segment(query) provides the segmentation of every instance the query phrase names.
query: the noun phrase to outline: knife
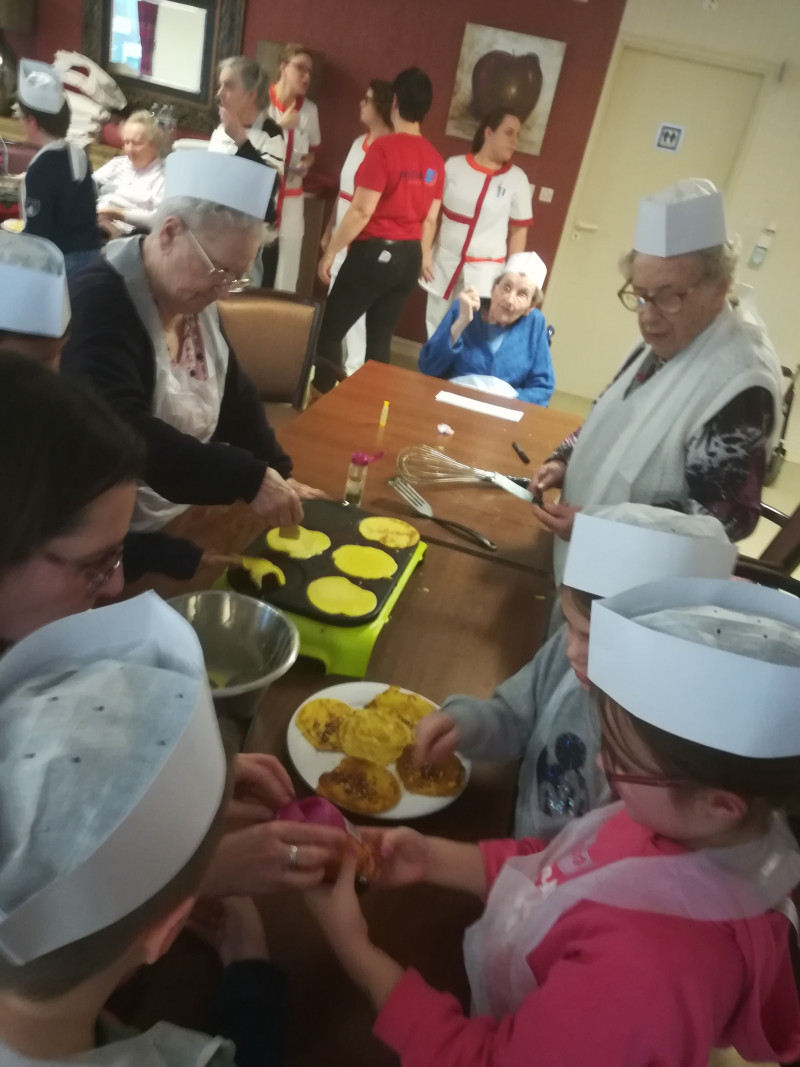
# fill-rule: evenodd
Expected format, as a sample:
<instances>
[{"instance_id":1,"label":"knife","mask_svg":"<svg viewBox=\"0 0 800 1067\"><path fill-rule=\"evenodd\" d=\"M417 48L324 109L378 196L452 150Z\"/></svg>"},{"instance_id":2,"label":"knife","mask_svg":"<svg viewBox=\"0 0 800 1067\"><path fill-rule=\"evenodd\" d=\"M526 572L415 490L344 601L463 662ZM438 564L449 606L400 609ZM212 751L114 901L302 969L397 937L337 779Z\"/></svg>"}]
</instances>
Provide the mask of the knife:
<instances>
[{"instance_id":1,"label":"knife","mask_svg":"<svg viewBox=\"0 0 800 1067\"><path fill-rule=\"evenodd\" d=\"M494 472L489 476L489 481L497 487L502 489L520 499L530 503L541 503L541 497L532 493L504 475Z\"/></svg>"}]
</instances>

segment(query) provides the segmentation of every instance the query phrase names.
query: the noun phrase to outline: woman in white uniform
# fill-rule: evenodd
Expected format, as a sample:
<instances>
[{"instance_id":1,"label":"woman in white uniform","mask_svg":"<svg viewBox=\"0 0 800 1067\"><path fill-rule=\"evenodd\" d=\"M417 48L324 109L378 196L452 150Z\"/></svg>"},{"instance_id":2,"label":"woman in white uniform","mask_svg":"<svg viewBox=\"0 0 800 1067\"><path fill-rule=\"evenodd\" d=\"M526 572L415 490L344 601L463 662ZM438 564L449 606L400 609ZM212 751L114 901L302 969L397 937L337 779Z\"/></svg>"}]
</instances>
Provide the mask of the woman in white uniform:
<instances>
[{"instance_id":1,"label":"woman in white uniform","mask_svg":"<svg viewBox=\"0 0 800 1067\"><path fill-rule=\"evenodd\" d=\"M392 91L391 83L374 78L370 83L360 103L359 121L367 128L366 136L359 135L352 144L341 171L338 196L321 241L321 250L325 253L332 234L343 218L353 198L356 173L366 154L368 146L376 139L393 131L391 120ZM350 375L364 364L366 352L366 317L362 316L348 332L344 338L345 358L344 369ZM330 293L347 252L346 247L336 254L331 267Z\"/></svg>"},{"instance_id":2,"label":"woman in white uniform","mask_svg":"<svg viewBox=\"0 0 800 1067\"><path fill-rule=\"evenodd\" d=\"M288 44L283 52L277 80L270 86L268 114L283 130L286 137L285 168L278 195L278 216L279 252L275 288L291 292L296 292L304 230L303 179L313 163L321 142L317 106L305 96L309 86L313 69L313 62L310 52L301 44Z\"/></svg>"},{"instance_id":3,"label":"woman in white uniform","mask_svg":"<svg viewBox=\"0 0 800 1067\"><path fill-rule=\"evenodd\" d=\"M130 233L134 229L147 230L164 195L163 141L160 127L148 111L136 111L125 121L123 128L123 155L114 157L92 174L98 193L97 205L98 223L111 238Z\"/></svg>"},{"instance_id":4,"label":"woman in white uniform","mask_svg":"<svg viewBox=\"0 0 800 1067\"><path fill-rule=\"evenodd\" d=\"M520 131L520 120L512 113L498 107L487 115L476 132L470 154L452 157L446 161L444 194L441 213L441 224L431 257L423 250L422 286L428 293L426 316L427 335L429 340L450 307L466 286L475 288L481 298L488 296L499 271L509 256L525 250L528 229L532 223L532 197L529 181L522 169L511 163Z\"/></svg>"},{"instance_id":5,"label":"woman in white uniform","mask_svg":"<svg viewBox=\"0 0 800 1067\"><path fill-rule=\"evenodd\" d=\"M318 494L291 479L291 461L275 438L253 383L243 374L221 331L215 301L248 280L244 277L258 250L273 174L268 168L245 159L200 150L173 153L166 162L166 196L147 238L129 237L108 243L105 262L79 276L71 293L73 314L70 338L62 357L62 370L88 377L119 412L146 439L147 463L132 526L135 531L159 530L191 504L227 504L243 499L268 525L294 525L302 520L301 497Z\"/></svg>"}]
</instances>

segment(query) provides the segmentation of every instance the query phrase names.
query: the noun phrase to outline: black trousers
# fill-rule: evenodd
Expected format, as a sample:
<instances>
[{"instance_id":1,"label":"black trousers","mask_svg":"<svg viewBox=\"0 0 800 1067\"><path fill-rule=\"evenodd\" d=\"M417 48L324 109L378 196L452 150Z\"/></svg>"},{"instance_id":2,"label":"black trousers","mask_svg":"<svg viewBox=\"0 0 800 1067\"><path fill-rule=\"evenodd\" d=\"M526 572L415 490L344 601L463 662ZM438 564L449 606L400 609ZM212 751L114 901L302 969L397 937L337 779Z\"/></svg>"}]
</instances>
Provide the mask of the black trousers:
<instances>
[{"instance_id":1,"label":"black trousers","mask_svg":"<svg viewBox=\"0 0 800 1067\"><path fill-rule=\"evenodd\" d=\"M326 303L317 353L339 366L343 365L342 342L347 332L362 315L366 313L366 358L386 363L390 361L391 339L407 298L417 283L421 268L421 245L419 241L387 241L377 237L351 243Z\"/></svg>"}]
</instances>

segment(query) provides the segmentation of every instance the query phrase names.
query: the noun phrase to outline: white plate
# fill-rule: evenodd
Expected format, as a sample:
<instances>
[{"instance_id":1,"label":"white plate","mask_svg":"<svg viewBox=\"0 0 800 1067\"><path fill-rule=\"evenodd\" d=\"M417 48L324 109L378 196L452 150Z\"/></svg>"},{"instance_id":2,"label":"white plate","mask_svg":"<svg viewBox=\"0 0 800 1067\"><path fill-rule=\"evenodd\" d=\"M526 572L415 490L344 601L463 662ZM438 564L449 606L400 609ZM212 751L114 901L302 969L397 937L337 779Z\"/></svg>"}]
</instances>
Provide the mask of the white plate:
<instances>
[{"instance_id":1,"label":"white plate","mask_svg":"<svg viewBox=\"0 0 800 1067\"><path fill-rule=\"evenodd\" d=\"M315 789L322 773L333 770L344 757L343 753L320 751L314 748L297 727L296 720L301 708L312 699L329 698L338 699L356 708L364 707L370 700L389 687L384 683L360 681L333 685L310 696L295 711L287 729L287 746L289 755L297 771L311 788ZM405 821L430 814L449 806L459 796L433 797L407 793L401 782L402 795L398 804L387 812L369 817ZM464 789L469 781L471 763L465 757L458 755L465 769ZM390 764L389 768L394 774L396 765ZM412 691L401 689L407 693Z\"/></svg>"}]
</instances>

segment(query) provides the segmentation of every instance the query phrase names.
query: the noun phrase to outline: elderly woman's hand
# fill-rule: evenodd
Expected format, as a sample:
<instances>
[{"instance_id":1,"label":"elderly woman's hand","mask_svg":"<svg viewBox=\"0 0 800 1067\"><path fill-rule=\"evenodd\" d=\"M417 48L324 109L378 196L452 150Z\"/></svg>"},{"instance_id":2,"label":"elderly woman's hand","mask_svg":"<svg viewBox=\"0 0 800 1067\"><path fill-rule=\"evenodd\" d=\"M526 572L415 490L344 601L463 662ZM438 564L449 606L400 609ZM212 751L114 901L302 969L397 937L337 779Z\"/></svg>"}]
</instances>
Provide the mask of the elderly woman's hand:
<instances>
[{"instance_id":1,"label":"elderly woman's hand","mask_svg":"<svg viewBox=\"0 0 800 1067\"><path fill-rule=\"evenodd\" d=\"M256 495L250 503L250 507L271 526L283 527L301 524L303 517L303 509L297 491L278 472L271 468L267 468L261 485Z\"/></svg>"},{"instance_id":2,"label":"elderly woman's hand","mask_svg":"<svg viewBox=\"0 0 800 1067\"><path fill-rule=\"evenodd\" d=\"M551 503L545 502L541 506L533 504L532 509L536 518L544 527L565 541L570 539L575 516L581 509L577 507L561 503Z\"/></svg>"},{"instance_id":3,"label":"elderly woman's hand","mask_svg":"<svg viewBox=\"0 0 800 1067\"><path fill-rule=\"evenodd\" d=\"M566 469L566 465L562 460L549 459L534 474L529 485L529 491L540 494L548 489L561 487Z\"/></svg>"},{"instance_id":4,"label":"elderly woman's hand","mask_svg":"<svg viewBox=\"0 0 800 1067\"><path fill-rule=\"evenodd\" d=\"M480 310L481 302L477 290L471 286L464 289L459 298L459 318L467 325L471 322L475 313Z\"/></svg>"},{"instance_id":5,"label":"elderly woman's hand","mask_svg":"<svg viewBox=\"0 0 800 1067\"><path fill-rule=\"evenodd\" d=\"M227 108L220 106L219 111L220 122L223 127L224 131L234 142L239 148L248 138L248 133L246 128L240 120Z\"/></svg>"},{"instance_id":6,"label":"elderly woman's hand","mask_svg":"<svg viewBox=\"0 0 800 1067\"><path fill-rule=\"evenodd\" d=\"M316 824L276 820L255 824L224 834L214 854L210 868L202 887L202 896L252 896L284 888L308 889L319 884L323 878L326 866L335 864L346 847L348 836L344 829Z\"/></svg>"},{"instance_id":7,"label":"elderly woman's hand","mask_svg":"<svg viewBox=\"0 0 800 1067\"><path fill-rule=\"evenodd\" d=\"M292 478L288 478L287 483L297 494L300 500L321 499L332 499L324 491L307 485Z\"/></svg>"}]
</instances>

